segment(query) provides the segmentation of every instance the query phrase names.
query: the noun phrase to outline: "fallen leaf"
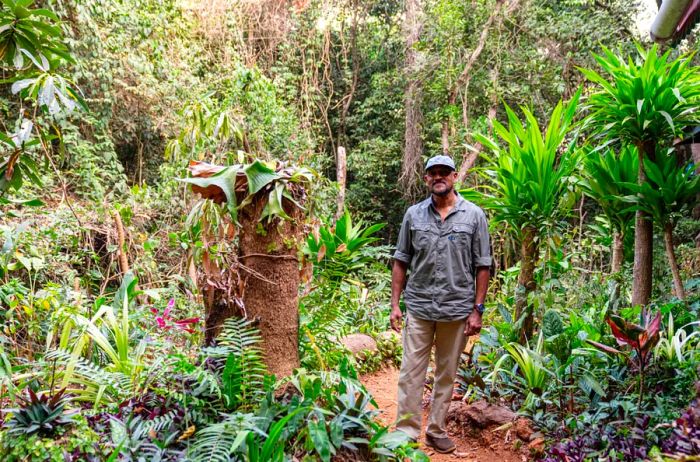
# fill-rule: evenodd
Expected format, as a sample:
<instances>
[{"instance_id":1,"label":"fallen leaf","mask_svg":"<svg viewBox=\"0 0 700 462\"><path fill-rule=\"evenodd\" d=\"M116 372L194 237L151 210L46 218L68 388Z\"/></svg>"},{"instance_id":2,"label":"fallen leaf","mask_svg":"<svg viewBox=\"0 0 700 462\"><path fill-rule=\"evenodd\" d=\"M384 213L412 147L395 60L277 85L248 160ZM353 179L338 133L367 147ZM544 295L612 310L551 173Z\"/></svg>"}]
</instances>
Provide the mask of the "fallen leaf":
<instances>
[{"instance_id":1,"label":"fallen leaf","mask_svg":"<svg viewBox=\"0 0 700 462\"><path fill-rule=\"evenodd\" d=\"M177 440L179 442L189 438L195 433L196 428L193 424L192 426L188 427L183 433Z\"/></svg>"}]
</instances>

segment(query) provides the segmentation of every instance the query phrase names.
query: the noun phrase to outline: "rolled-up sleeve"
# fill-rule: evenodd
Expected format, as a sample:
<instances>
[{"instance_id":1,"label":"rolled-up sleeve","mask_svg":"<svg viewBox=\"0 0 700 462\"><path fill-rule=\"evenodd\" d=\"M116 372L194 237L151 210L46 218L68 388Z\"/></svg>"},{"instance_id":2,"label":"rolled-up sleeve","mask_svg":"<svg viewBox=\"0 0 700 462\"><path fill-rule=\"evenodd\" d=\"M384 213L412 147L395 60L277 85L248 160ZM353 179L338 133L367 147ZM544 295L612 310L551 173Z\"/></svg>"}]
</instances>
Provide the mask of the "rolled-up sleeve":
<instances>
[{"instance_id":1,"label":"rolled-up sleeve","mask_svg":"<svg viewBox=\"0 0 700 462\"><path fill-rule=\"evenodd\" d=\"M410 264L413 256L413 251L411 237L411 229L409 213L408 211L404 216L398 238L395 252L393 256L394 259Z\"/></svg>"},{"instance_id":2,"label":"rolled-up sleeve","mask_svg":"<svg viewBox=\"0 0 700 462\"><path fill-rule=\"evenodd\" d=\"M479 212L473 239L472 242L472 258L474 267L490 267L492 264L492 259L490 245L490 239L487 220L483 210Z\"/></svg>"}]
</instances>

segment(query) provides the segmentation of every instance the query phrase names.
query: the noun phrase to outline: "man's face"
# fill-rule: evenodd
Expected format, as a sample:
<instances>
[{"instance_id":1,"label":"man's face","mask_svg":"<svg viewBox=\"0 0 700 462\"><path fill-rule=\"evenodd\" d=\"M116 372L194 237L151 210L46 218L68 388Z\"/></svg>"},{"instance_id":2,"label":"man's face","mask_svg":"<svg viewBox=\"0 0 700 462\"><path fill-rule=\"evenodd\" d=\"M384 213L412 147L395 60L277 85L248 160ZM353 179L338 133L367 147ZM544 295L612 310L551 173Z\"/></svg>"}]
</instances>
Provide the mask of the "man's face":
<instances>
[{"instance_id":1,"label":"man's face","mask_svg":"<svg viewBox=\"0 0 700 462\"><path fill-rule=\"evenodd\" d=\"M437 165L430 168L426 173L424 179L431 193L437 196L445 196L452 192L454 183L457 176L457 172L446 166Z\"/></svg>"}]
</instances>

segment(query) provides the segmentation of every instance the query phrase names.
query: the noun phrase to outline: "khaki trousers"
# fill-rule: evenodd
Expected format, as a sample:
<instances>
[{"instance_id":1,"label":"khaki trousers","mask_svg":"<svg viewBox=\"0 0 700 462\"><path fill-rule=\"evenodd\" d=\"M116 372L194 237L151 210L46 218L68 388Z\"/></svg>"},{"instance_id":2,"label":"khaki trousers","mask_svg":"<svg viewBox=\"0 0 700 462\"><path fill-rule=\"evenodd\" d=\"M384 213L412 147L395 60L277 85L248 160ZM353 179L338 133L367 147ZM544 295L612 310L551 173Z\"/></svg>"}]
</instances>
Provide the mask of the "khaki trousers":
<instances>
[{"instance_id":1,"label":"khaki trousers","mask_svg":"<svg viewBox=\"0 0 700 462\"><path fill-rule=\"evenodd\" d=\"M466 344L465 328L466 320L447 322L426 321L407 315L405 326L403 332L403 356L399 379L398 394L397 430L402 431L417 440L421 434L422 412L421 405L426 374L433 344L436 348L435 359L435 377L430 414L426 434L438 438L446 437L445 418L451 402L454 382L461 354Z\"/></svg>"}]
</instances>

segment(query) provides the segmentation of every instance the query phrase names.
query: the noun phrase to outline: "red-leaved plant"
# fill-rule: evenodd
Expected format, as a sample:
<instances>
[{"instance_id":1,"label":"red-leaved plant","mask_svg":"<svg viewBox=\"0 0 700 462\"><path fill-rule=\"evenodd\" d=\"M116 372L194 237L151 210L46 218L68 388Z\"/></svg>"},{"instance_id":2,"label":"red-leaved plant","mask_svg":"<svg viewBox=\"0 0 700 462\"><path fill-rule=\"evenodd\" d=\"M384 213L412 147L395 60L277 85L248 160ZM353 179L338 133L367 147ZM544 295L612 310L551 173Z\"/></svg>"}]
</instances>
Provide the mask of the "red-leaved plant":
<instances>
[{"instance_id":1,"label":"red-leaved plant","mask_svg":"<svg viewBox=\"0 0 700 462\"><path fill-rule=\"evenodd\" d=\"M641 325L631 323L616 315L608 315L605 320L610 327L615 338L620 346L629 345L636 354L632 356L623 351L617 349L591 340L587 340L588 343L608 353L619 354L626 356L638 368L640 376L639 395L639 401L641 404L644 388L644 373L652 356L652 351L654 347L658 342L660 338L659 329L660 331L661 314L659 311L653 319L651 319L651 314L645 310L642 310L641 317Z\"/></svg>"},{"instance_id":2,"label":"red-leaved plant","mask_svg":"<svg viewBox=\"0 0 700 462\"><path fill-rule=\"evenodd\" d=\"M190 318L178 320L174 320L170 314L175 305L175 299L170 299L168 304L162 314L155 308L151 308L151 312L156 315L155 320L158 327L166 330L174 327L176 329L185 331L189 333L194 333L195 331L191 326L200 322L200 318L198 317Z\"/></svg>"}]
</instances>

